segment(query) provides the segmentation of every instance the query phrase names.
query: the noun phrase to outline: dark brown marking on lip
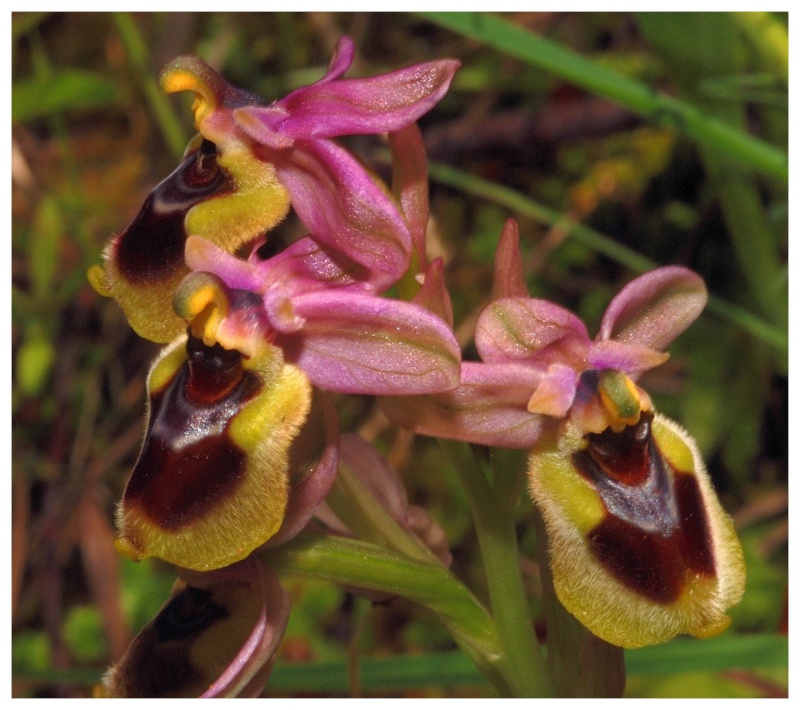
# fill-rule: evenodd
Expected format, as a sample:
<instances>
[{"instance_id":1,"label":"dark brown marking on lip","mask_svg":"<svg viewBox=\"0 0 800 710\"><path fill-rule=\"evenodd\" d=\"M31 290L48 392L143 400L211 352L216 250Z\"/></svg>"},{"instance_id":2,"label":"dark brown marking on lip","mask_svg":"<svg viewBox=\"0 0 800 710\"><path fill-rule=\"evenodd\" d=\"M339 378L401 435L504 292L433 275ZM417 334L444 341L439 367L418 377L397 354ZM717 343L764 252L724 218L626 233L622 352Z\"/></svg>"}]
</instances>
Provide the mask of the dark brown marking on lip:
<instances>
[{"instance_id":1,"label":"dark brown marking on lip","mask_svg":"<svg viewBox=\"0 0 800 710\"><path fill-rule=\"evenodd\" d=\"M190 337L188 347L195 366L202 361L203 380L201 384L189 385L194 374L188 363L184 364L164 389L151 397L151 413L143 446L124 493L123 506L135 506L165 530L175 531L206 514L232 494L245 477L248 454L232 441L228 432L232 420L248 401L258 393L262 383L257 374L247 370L237 374L238 380L231 388L223 377L217 384L225 391L223 396L215 397L211 385L215 379L208 373L216 362L223 371L232 368L230 351L223 351L219 346L209 347ZM189 396L191 391L204 393L199 401Z\"/></svg>"},{"instance_id":2,"label":"dark brown marking on lip","mask_svg":"<svg viewBox=\"0 0 800 710\"><path fill-rule=\"evenodd\" d=\"M587 452L606 475L622 484L630 485L640 485L647 480L650 470L649 444L653 414L649 412L643 412L637 424L625 427L622 432L616 433L609 428L599 434L587 434L588 445Z\"/></svg>"},{"instance_id":3,"label":"dark brown marking on lip","mask_svg":"<svg viewBox=\"0 0 800 710\"><path fill-rule=\"evenodd\" d=\"M697 478L693 474L673 470L653 440L649 425L630 427L618 434L608 431L601 434L602 454L591 450L594 445L590 439L586 450L573 454L573 461L579 472L591 483L603 501L608 514L587 536L588 545L602 566L629 589L657 603L668 604L676 601L688 583L697 576L712 577L716 574L710 529ZM646 475L642 481L642 465L647 462ZM620 468L609 473L612 462Z\"/></svg>"},{"instance_id":4,"label":"dark brown marking on lip","mask_svg":"<svg viewBox=\"0 0 800 710\"><path fill-rule=\"evenodd\" d=\"M213 601L213 591L188 586L170 600L166 606L159 612L154 621L154 630L159 641L164 643L177 640L184 640L195 636L205 630L218 621L229 616L229 612L223 607Z\"/></svg>"},{"instance_id":5,"label":"dark brown marking on lip","mask_svg":"<svg viewBox=\"0 0 800 710\"><path fill-rule=\"evenodd\" d=\"M187 586L171 598L158 614L134 640L126 653L116 677L117 689L124 697L182 697L197 696L205 690L209 681L190 659L192 645L201 634L212 626L230 615L228 610L215 602L211 591Z\"/></svg>"},{"instance_id":6,"label":"dark brown marking on lip","mask_svg":"<svg viewBox=\"0 0 800 710\"><path fill-rule=\"evenodd\" d=\"M189 399L199 405L209 405L224 399L241 381L244 376L241 354L237 351L224 349L218 344L209 347L190 335L187 341L188 364L190 372L186 385L186 394Z\"/></svg>"},{"instance_id":7,"label":"dark brown marking on lip","mask_svg":"<svg viewBox=\"0 0 800 710\"><path fill-rule=\"evenodd\" d=\"M186 234L184 222L187 213L195 205L211 197L217 197L233 192L233 182L217 164L216 146L211 141L203 140L198 150L187 155L176 170L155 187L148 196L137 215L118 240L116 256L120 274L131 283L145 285L168 278L183 263Z\"/></svg>"}]
</instances>

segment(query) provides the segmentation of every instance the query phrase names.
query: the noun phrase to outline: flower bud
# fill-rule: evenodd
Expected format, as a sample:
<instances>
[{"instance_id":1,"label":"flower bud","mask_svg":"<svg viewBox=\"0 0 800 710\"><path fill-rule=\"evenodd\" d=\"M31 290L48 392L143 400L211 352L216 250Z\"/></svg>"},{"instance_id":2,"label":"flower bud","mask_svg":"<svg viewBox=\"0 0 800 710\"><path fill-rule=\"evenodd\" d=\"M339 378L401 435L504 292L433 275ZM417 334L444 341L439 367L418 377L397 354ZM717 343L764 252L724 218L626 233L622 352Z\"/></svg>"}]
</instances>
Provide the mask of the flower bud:
<instances>
[{"instance_id":1,"label":"flower bud","mask_svg":"<svg viewBox=\"0 0 800 710\"><path fill-rule=\"evenodd\" d=\"M289 613L289 598L275 575L254 559L219 572L203 574L194 573L177 582L170 596L155 618L140 631L118 663L111 668L95 692L99 697L186 697L255 696L262 690L275 659L275 652L287 624Z\"/></svg>"}]
</instances>

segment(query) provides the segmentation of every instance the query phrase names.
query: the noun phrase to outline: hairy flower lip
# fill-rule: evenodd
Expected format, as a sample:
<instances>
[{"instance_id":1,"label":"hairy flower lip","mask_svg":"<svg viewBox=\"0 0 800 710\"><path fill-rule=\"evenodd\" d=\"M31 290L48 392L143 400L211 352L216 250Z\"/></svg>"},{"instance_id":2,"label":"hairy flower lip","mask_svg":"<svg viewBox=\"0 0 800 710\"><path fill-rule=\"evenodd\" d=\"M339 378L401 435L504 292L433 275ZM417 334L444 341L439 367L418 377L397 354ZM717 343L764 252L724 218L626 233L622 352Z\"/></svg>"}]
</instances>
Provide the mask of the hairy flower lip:
<instances>
[{"instance_id":1,"label":"hairy flower lip","mask_svg":"<svg viewBox=\"0 0 800 710\"><path fill-rule=\"evenodd\" d=\"M282 361L279 350L270 347L249 358L216 345L210 346L193 337L181 337L163 351L148 376L148 422L143 446L125 489L117 517L120 550L137 559L154 555L186 569L211 570L241 560L279 531L290 499L289 448L305 422L311 402L311 386L302 371Z\"/></svg>"},{"instance_id":2,"label":"hairy flower lip","mask_svg":"<svg viewBox=\"0 0 800 710\"><path fill-rule=\"evenodd\" d=\"M145 285L162 280L177 268L183 265L183 252L186 235L184 221L189 210L196 204L212 195L217 196L232 192L233 186L229 177L215 166L198 169L198 163L205 158L207 166L215 160L216 152L211 142L203 141L197 149L188 153L177 168L151 191L136 217L115 241L115 250L120 275L133 284ZM200 170L205 170L207 176L200 180L192 176Z\"/></svg>"},{"instance_id":3,"label":"hairy flower lip","mask_svg":"<svg viewBox=\"0 0 800 710\"><path fill-rule=\"evenodd\" d=\"M648 410L634 427L588 435L570 418L563 421L557 433L542 440L532 451L529 461L529 479L532 498L541 511L547 529L555 589L561 604L594 634L615 645L631 649L663 642L683 632L702 638L722 632L730 620L725 612L742 598L745 579L743 555L732 522L720 505L694 442L677 424Z\"/></svg>"}]
</instances>

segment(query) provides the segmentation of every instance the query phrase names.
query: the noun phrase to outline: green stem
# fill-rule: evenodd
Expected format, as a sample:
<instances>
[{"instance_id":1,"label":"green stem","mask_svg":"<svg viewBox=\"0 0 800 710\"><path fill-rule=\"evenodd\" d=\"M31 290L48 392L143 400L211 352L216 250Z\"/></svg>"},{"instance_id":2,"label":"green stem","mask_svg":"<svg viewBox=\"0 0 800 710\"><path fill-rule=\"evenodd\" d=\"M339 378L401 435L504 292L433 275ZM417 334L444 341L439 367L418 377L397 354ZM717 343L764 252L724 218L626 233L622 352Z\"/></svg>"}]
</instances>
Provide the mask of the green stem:
<instances>
[{"instance_id":1,"label":"green stem","mask_svg":"<svg viewBox=\"0 0 800 710\"><path fill-rule=\"evenodd\" d=\"M487 480L483 469L470 446L459 442L440 440L441 445L452 462L468 498L472 511L486 576L493 615L506 660L508 676L514 693L521 697L546 697L552 695L543 655L538 645L521 575L514 519L508 499L501 501ZM509 488L504 481L502 486L507 493Z\"/></svg>"},{"instance_id":2,"label":"green stem","mask_svg":"<svg viewBox=\"0 0 800 710\"><path fill-rule=\"evenodd\" d=\"M456 579L444 565L424 562L370 543L340 537L302 535L276 549L264 549L258 554L274 569L280 573L304 576L330 581L334 583L402 596L432 611L447 628L463 651L471 658L482 674L502 692L508 692L508 684L503 680L502 666L503 658L494 623L488 613L467 588Z\"/></svg>"},{"instance_id":3,"label":"green stem","mask_svg":"<svg viewBox=\"0 0 800 710\"><path fill-rule=\"evenodd\" d=\"M580 55L553 41L532 33L500 17L487 13L426 12L420 14L427 19L555 74L596 94L613 100L659 124L672 127L683 132L722 155L734 158L769 175L788 181L788 157L786 152L757 139L699 110L694 106L658 92L645 84L610 70Z\"/></svg>"}]
</instances>

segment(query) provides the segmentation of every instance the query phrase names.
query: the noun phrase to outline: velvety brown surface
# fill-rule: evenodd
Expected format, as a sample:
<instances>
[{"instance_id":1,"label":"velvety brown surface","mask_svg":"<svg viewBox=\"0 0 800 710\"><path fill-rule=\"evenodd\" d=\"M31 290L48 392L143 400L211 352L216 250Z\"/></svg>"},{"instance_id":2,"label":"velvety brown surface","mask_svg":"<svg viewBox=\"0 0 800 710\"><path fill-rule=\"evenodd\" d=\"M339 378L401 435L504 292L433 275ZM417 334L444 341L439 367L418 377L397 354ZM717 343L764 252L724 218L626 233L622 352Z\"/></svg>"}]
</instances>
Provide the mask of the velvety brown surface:
<instances>
[{"instance_id":1,"label":"velvety brown surface","mask_svg":"<svg viewBox=\"0 0 800 710\"><path fill-rule=\"evenodd\" d=\"M575 465L597 490L608 512L603 521L587 536L590 549L605 568L630 589L656 602L667 604L675 601L692 578L698 575L711 577L716 573L709 527L696 477L692 474L673 470L661 454L650 434L651 414L644 420L616 435L609 430L599 435L590 435L587 450L574 455Z\"/></svg>"},{"instance_id":2,"label":"velvety brown surface","mask_svg":"<svg viewBox=\"0 0 800 710\"><path fill-rule=\"evenodd\" d=\"M212 196L218 196L232 191L231 181L218 166L216 160L216 147L209 141L203 140L199 149L186 157L174 172L157 185L148 196L136 217L120 237L117 248L118 267L122 275L131 283L146 284L164 278L183 262L186 235L184 225L186 214L196 204Z\"/></svg>"},{"instance_id":3,"label":"velvety brown surface","mask_svg":"<svg viewBox=\"0 0 800 710\"><path fill-rule=\"evenodd\" d=\"M150 421L142 450L126 487L123 504L139 506L155 522L166 530L176 530L205 514L233 492L245 475L247 454L229 438L228 429L234 416L258 390L261 381L254 373L241 370L239 354L216 346L209 348L190 336L188 347L190 358L163 391L152 396Z\"/></svg>"}]
</instances>

